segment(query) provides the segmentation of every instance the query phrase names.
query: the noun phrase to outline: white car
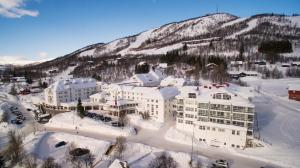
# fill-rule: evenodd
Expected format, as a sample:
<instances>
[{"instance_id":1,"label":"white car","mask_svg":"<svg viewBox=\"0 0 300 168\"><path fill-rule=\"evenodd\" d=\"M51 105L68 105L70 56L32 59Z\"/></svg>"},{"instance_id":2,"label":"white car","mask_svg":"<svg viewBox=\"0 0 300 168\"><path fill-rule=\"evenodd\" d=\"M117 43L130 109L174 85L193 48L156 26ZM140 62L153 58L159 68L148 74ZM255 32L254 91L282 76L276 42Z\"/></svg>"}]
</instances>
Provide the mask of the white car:
<instances>
[{"instance_id":1,"label":"white car","mask_svg":"<svg viewBox=\"0 0 300 168\"><path fill-rule=\"evenodd\" d=\"M221 160L216 160L215 163L212 164L212 167L215 168L229 168L229 165L227 161L225 160L219 159Z\"/></svg>"}]
</instances>

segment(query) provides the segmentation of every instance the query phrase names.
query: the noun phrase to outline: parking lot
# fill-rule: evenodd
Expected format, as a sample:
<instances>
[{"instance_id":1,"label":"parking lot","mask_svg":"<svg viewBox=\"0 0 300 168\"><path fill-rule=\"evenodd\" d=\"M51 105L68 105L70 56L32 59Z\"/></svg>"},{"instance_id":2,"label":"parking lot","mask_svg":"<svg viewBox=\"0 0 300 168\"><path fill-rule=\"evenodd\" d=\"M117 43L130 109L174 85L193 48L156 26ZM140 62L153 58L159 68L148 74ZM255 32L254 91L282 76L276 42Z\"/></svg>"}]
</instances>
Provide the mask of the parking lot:
<instances>
[{"instance_id":1,"label":"parking lot","mask_svg":"<svg viewBox=\"0 0 300 168\"><path fill-rule=\"evenodd\" d=\"M116 127L124 127L124 124L119 122L119 121L116 120L115 122L111 117L103 115L104 114L100 114L91 112L85 112L85 116L92 119L99 121L100 121L109 125Z\"/></svg>"}]
</instances>

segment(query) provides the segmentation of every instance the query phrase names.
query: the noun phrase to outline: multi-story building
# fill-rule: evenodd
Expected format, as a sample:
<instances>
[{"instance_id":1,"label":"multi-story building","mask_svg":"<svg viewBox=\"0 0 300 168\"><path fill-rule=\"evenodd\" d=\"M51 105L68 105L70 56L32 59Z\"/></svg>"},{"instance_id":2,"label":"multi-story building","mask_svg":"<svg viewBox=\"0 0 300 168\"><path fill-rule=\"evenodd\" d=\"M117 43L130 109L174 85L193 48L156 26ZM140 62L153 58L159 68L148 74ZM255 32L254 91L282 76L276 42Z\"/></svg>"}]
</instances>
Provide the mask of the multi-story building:
<instances>
[{"instance_id":1,"label":"multi-story building","mask_svg":"<svg viewBox=\"0 0 300 168\"><path fill-rule=\"evenodd\" d=\"M171 115L172 115L172 101L175 96L179 93L177 88L173 87L140 87L129 85L123 85L111 84L108 89L107 91L112 100L121 100L129 102L133 101L137 104L136 108L136 112L139 113L147 113L151 116L150 117L160 122L164 122L167 117Z\"/></svg>"},{"instance_id":2,"label":"multi-story building","mask_svg":"<svg viewBox=\"0 0 300 168\"><path fill-rule=\"evenodd\" d=\"M200 141L203 141L210 145L217 146L245 148L247 140L247 135L251 136L253 133L254 111L254 105L248 100L224 87L218 88L213 86L205 87L200 87L186 86L181 89L181 94L177 96L174 101L177 107L177 115L176 128L180 130L186 131L194 134L194 137Z\"/></svg>"},{"instance_id":3,"label":"multi-story building","mask_svg":"<svg viewBox=\"0 0 300 168\"><path fill-rule=\"evenodd\" d=\"M45 89L45 98L44 105L51 108L56 109L64 109L66 108L61 105L65 103L77 102L79 98L82 100L89 99L89 96L96 93L97 89L97 84L95 79L89 78L77 78L79 79L75 79L63 80L57 81L49 86L49 87Z\"/></svg>"}]
</instances>

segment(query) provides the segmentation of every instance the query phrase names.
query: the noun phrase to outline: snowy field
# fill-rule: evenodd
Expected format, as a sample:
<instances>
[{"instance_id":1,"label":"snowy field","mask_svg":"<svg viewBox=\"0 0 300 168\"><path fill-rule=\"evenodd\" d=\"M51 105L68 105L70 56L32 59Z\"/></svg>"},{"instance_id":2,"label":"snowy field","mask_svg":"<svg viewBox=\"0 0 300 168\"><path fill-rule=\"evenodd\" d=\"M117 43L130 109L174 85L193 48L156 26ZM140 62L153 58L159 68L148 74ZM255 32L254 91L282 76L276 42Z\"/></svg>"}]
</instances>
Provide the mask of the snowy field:
<instances>
[{"instance_id":1,"label":"snowy field","mask_svg":"<svg viewBox=\"0 0 300 168\"><path fill-rule=\"evenodd\" d=\"M114 127L106 124L101 121L97 121L86 117L85 118L81 118L75 113L77 112L68 112L64 113L58 114L51 118L47 124L45 125L46 127L55 128L66 129L73 130L77 130L78 132L83 131L87 131L92 133L96 133L105 134L116 136L125 136L134 135L135 133L134 129L131 127L123 127L125 128Z\"/></svg>"},{"instance_id":2,"label":"snowy field","mask_svg":"<svg viewBox=\"0 0 300 168\"><path fill-rule=\"evenodd\" d=\"M287 79L271 80L263 80L255 78L246 78L242 80L245 80L249 85L259 89L261 93L257 93L255 98L253 99L258 117L258 125L260 129L260 134L262 139L272 145L261 149L246 149L245 151L241 151L240 153L255 157L272 161L288 167L300 167L300 128L300 102L295 101L287 99L288 91L287 93L288 84L300 84L300 79L295 79L291 78Z\"/></svg>"},{"instance_id":3,"label":"snowy field","mask_svg":"<svg viewBox=\"0 0 300 168\"><path fill-rule=\"evenodd\" d=\"M35 135L31 134L27 136L24 142L26 151L31 154L35 154L41 164L41 160L51 157L55 158L56 161L64 167L70 166L66 160L65 155L67 148L72 142L75 146L89 149L96 157L95 162L99 163L94 167L101 168L108 167L113 159L104 155L109 146L114 142L98 140L81 136L63 133L41 132ZM131 143L126 143L125 150L121 157L121 160L126 160L131 168L145 168L145 165L149 165L149 163L163 152L165 152L173 157L178 164L178 168L184 168L189 167L188 163L190 160L190 154L181 152L167 151L163 150L138 143ZM206 157L202 157L196 154L193 158L196 160L200 161L203 167L207 167L209 161ZM55 144L61 141L66 141L67 145L55 148Z\"/></svg>"}]
</instances>

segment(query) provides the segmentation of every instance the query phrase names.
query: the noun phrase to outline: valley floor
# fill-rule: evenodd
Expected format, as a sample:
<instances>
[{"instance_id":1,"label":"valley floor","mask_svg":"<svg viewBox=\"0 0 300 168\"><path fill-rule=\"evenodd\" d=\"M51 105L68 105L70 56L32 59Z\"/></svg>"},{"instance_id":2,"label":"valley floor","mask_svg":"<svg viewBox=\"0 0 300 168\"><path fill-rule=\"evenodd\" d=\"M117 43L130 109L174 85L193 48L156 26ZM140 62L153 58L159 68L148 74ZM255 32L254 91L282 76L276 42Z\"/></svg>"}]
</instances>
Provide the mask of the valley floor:
<instances>
[{"instance_id":1,"label":"valley floor","mask_svg":"<svg viewBox=\"0 0 300 168\"><path fill-rule=\"evenodd\" d=\"M300 163L298 159L300 155L300 125L300 102L287 99L287 84L300 84L300 79L264 80L260 80L256 78L250 79L243 79L251 86L258 89L252 102L255 104L260 132L260 136L266 145L260 148L247 148L244 150L211 147L199 142L194 142L194 154L202 161L204 166L217 159L225 159L229 161L231 167L242 168L262 167L300 167ZM185 135L175 129L175 121L171 120L162 125L156 123L152 129L150 123L141 125L136 121L131 123L138 129L138 135L127 134L128 149L124 154L124 159L134 163L132 167L141 167L142 164L148 164L157 154L157 152L166 151L170 153L178 163L180 161L180 167L185 167L189 159L192 147L191 144L191 139L188 134ZM119 134L111 134L104 132L86 129L78 130L73 127L65 127L50 125L40 125L39 129L43 131L35 135L30 134L26 139L27 144L25 144L27 151L38 155L42 159L48 156L55 156L56 159L63 161L62 155L65 149L54 149L54 144L62 140L69 142L75 141L78 142L80 147L80 141L88 143L81 144L90 149L95 153L99 154L99 160L103 154L103 151L106 145L112 143ZM26 98L21 96L19 100L12 102L17 104L20 100L23 107ZM98 165L101 167L106 167L107 161ZM139 154L134 155L134 152ZM13 99L8 100L13 101Z\"/></svg>"}]
</instances>

